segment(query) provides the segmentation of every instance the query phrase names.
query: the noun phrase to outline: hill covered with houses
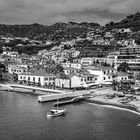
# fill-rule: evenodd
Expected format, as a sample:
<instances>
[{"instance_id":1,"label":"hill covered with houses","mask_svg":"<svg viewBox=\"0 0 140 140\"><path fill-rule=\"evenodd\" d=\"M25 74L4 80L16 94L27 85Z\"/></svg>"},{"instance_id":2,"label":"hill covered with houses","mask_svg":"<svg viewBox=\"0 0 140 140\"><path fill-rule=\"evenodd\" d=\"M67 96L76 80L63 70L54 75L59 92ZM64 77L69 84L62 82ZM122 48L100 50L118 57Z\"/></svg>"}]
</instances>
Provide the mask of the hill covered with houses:
<instances>
[{"instance_id":1,"label":"hill covered with houses","mask_svg":"<svg viewBox=\"0 0 140 140\"><path fill-rule=\"evenodd\" d=\"M61 47L65 50L70 50L68 49L74 48L79 51L80 51L80 57L92 57L90 56L105 57L109 52L113 51L117 51L122 47L126 46L132 42L133 39L138 45L140 42L140 31L139 33L140 27L140 13L138 12L134 14L132 14L123 19L119 22L111 22L105 25L104 27L99 25L98 23L91 23L85 22L79 23L73 22L63 23L59 22L49 26L45 25L38 24L36 23L28 25L8 25L0 24L0 52L2 52L3 48L1 47L4 47L13 51L17 51L20 53L25 53L29 54L29 55L38 53L39 50L47 49L48 50L52 49L54 47Z\"/></svg>"}]
</instances>

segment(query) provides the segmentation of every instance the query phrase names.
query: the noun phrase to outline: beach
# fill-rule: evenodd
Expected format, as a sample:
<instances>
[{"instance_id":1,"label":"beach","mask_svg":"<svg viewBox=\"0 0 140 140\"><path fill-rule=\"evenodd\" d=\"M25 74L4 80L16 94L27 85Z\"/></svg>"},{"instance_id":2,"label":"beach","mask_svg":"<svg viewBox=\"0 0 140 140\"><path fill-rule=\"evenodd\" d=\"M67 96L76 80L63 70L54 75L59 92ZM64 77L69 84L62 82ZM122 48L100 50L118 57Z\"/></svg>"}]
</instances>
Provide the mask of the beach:
<instances>
[{"instance_id":1,"label":"beach","mask_svg":"<svg viewBox=\"0 0 140 140\"><path fill-rule=\"evenodd\" d=\"M112 94L118 95L116 94L120 95L124 93L114 90L113 90L110 88L104 88L106 89L102 88L104 89L95 89L93 94L92 92L92 96L94 96L86 100L87 102L103 105L110 105L119 107L124 108L125 108L139 112L140 112L140 95L133 95L136 99L129 101L131 102L125 103L121 103L118 101L122 98L121 97L115 96L115 97L111 99L112 98L106 98L106 95L114 95ZM127 95L124 96L131 96L127 94Z\"/></svg>"}]
</instances>

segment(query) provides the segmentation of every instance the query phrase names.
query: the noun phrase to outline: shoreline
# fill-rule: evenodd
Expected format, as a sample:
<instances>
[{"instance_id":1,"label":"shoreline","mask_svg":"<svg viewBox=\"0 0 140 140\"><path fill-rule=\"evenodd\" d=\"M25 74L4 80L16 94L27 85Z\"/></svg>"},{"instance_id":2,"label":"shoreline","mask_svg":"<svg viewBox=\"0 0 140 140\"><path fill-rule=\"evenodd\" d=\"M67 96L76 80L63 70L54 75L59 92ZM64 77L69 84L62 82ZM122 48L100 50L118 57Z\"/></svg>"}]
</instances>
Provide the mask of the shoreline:
<instances>
[{"instance_id":1,"label":"shoreline","mask_svg":"<svg viewBox=\"0 0 140 140\"><path fill-rule=\"evenodd\" d=\"M107 107L108 106L116 107L120 108L125 109L136 112L137 114L138 112L140 116L140 111L138 110L136 106L134 106L127 104L121 104L113 103L109 103L101 101L93 100L94 99L90 100L92 99L86 99L85 102L90 103L92 103L96 105L102 105Z\"/></svg>"},{"instance_id":2,"label":"shoreline","mask_svg":"<svg viewBox=\"0 0 140 140\"><path fill-rule=\"evenodd\" d=\"M140 100L140 96L137 96L137 97L139 100L138 102L134 101L130 102L132 103L125 104L119 103L118 100L119 98L107 99L104 98L105 95L110 94L110 96L113 92L116 93L116 91L114 91L110 88L100 88L102 89L98 88L100 89L94 89L87 91L93 92L92 95L93 97L86 99L85 98L85 102L90 103L92 103L98 105L108 106L117 107L130 110L131 111L135 111L136 113L140 113ZM4 88L3 90L0 90L1 91L3 92L4 91L20 93L24 94L28 94L33 96L46 95L51 94L43 91L34 92L30 89L26 89L16 88L12 89L6 84L0 84L0 85L5 87ZM75 91L75 93L82 92L80 91ZM81 91L84 92L88 92L86 91ZM118 93L120 93L119 91Z\"/></svg>"}]
</instances>

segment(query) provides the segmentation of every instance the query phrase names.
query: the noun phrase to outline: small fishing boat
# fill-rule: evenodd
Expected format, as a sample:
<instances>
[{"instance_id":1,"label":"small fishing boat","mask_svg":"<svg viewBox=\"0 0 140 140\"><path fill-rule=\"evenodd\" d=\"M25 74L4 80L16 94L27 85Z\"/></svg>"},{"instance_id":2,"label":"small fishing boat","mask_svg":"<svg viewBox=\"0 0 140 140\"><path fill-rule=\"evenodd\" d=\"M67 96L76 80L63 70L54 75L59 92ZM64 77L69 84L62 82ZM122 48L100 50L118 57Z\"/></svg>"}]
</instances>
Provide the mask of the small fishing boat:
<instances>
[{"instance_id":1,"label":"small fishing boat","mask_svg":"<svg viewBox=\"0 0 140 140\"><path fill-rule=\"evenodd\" d=\"M60 110L56 109L57 110L53 109L51 111L47 113L47 117L55 117L60 116L65 114L66 109L61 110L59 109Z\"/></svg>"}]
</instances>

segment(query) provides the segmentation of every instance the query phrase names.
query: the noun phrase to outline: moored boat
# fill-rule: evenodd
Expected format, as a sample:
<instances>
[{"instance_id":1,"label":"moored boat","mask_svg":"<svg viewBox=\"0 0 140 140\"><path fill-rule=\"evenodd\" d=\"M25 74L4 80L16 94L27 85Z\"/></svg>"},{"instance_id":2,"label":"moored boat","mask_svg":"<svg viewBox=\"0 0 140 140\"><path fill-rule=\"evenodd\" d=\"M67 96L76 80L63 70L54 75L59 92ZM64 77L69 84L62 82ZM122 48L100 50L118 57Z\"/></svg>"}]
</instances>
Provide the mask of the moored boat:
<instances>
[{"instance_id":1,"label":"moored boat","mask_svg":"<svg viewBox=\"0 0 140 140\"><path fill-rule=\"evenodd\" d=\"M56 109L57 110L53 109L51 111L47 113L47 117L55 117L60 116L65 114L66 110L66 109L61 110L59 109L60 110Z\"/></svg>"}]
</instances>

